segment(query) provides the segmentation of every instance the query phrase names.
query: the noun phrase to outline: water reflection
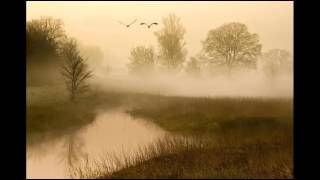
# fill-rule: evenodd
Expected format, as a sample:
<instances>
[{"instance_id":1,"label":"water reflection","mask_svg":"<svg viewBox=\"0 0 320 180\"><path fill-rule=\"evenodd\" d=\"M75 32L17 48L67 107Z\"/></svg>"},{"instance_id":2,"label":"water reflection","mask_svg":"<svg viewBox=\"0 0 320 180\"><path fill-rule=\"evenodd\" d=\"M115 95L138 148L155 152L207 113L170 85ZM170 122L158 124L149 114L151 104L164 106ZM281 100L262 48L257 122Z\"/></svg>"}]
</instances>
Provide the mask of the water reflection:
<instances>
[{"instance_id":1,"label":"water reflection","mask_svg":"<svg viewBox=\"0 0 320 180\"><path fill-rule=\"evenodd\" d=\"M60 153L60 159L59 157L60 163L66 163L67 168L68 167L72 167L77 164L80 163L81 159L87 159L88 157L88 153L84 151L84 142L81 136L80 137L78 133L72 133L65 138L65 141L63 145L63 150L65 150Z\"/></svg>"},{"instance_id":2,"label":"water reflection","mask_svg":"<svg viewBox=\"0 0 320 180\"><path fill-rule=\"evenodd\" d=\"M96 159L105 153L117 155L132 155L137 151L140 146L146 145L164 136L165 132L156 126L142 119L134 119L123 111L121 110L114 110L112 111L103 112L98 114L95 121L91 124L75 132L71 132L59 139L38 144L34 144L27 147L27 178L69 178L68 169L81 163L86 162L90 159Z\"/></svg>"}]
</instances>

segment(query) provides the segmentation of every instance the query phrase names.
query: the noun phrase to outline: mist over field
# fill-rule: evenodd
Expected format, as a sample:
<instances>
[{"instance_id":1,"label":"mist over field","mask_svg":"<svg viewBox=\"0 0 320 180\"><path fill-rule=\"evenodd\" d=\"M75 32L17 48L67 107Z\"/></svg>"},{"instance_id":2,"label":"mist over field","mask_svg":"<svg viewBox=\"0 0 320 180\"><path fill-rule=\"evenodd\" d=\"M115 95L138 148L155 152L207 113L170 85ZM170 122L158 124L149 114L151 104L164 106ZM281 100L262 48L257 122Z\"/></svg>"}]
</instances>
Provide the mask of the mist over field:
<instances>
[{"instance_id":1,"label":"mist over field","mask_svg":"<svg viewBox=\"0 0 320 180\"><path fill-rule=\"evenodd\" d=\"M278 77L272 83L263 75L253 72L251 73L241 73L232 78L227 78L222 76L218 77L191 78L186 76L173 77L169 75L156 75L152 77L136 77L125 75L112 75L106 76L97 74L91 81L93 86L102 90L120 91L126 92L145 93L161 95L181 96L200 97L216 97L220 96L227 97L225 96L236 97L240 96L249 97L282 97L291 98L293 95L293 77L290 75L283 75Z\"/></svg>"}]
</instances>

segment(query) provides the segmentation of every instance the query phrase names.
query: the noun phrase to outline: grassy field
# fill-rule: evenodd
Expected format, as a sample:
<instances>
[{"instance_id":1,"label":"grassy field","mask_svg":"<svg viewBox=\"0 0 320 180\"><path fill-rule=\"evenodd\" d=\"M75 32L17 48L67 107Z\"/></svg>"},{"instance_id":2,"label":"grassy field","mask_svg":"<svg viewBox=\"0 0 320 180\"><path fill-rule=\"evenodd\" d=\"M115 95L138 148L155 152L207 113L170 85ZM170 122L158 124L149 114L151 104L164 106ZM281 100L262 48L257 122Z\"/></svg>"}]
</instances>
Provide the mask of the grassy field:
<instances>
[{"instance_id":1,"label":"grassy field","mask_svg":"<svg viewBox=\"0 0 320 180\"><path fill-rule=\"evenodd\" d=\"M197 135L211 134L223 131L234 130L232 131L239 130L245 133L248 129L275 128L279 126L291 124L293 116L292 107L292 99L281 99L259 98L229 98L225 97L217 98L197 98L175 97L150 96L140 100L141 101L131 110L127 112L133 116L138 116L148 118L166 130L173 132L183 133Z\"/></svg>"},{"instance_id":2,"label":"grassy field","mask_svg":"<svg viewBox=\"0 0 320 180\"><path fill-rule=\"evenodd\" d=\"M181 135L191 137L196 141L173 140L167 139L143 148L136 158L129 158L125 159L115 167L111 168L103 163L97 163L98 170L76 170L77 177L88 178L167 178L293 178L293 108L292 99L241 98L202 98L168 97L152 95L136 95L129 98L131 103L131 109L127 112L135 117L143 117L155 123L164 129L172 133L173 137ZM101 162L111 160L107 158Z\"/></svg>"},{"instance_id":3,"label":"grassy field","mask_svg":"<svg viewBox=\"0 0 320 180\"><path fill-rule=\"evenodd\" d=\"M206 139L208 143L202 148L180 148L179 153L174 153L169 155L159 156L152 158L146 162L120 171L110 175L110 177L155 178L167 177L172 178L293 178L293 121L292 100L286 99L236 98L166 98L153 105L147 102L139 108L134 109L128 112L134 116L144 117L151 120L163 128L176 134L182 134L196 136L199 140Z\"/></svg>"},{"instance_id":4,"label":"grassy field","mask_svg":"<svg viewBox=\"0 0 320 180\"><path fill-rule=\"evenodd\" d=\"M28 141L36 139L37 135L49 132L55 136L58 136L83 126L93 121L96 111L100 108L113 108L119 106L125 106L128 113L134 117L142 117L153 122L173 135L171 137L142 148L139 154L135 157L128 157L119 161L115 167L106 166L105 162L110 161L110 157L101 158L101 163L97 163L95 170L85 169L77 169L73 171L74 177L89 178L293 178L293 104L291 99L249 98L242 97L234 98L228 97L211 98L171 97L155 95L93 91L80 99L75 103L69 102L66 92L62 87L27 87L27 125ZM181 135L193 139L192 141L179 138Z\"/></svg>"}]
</instances>

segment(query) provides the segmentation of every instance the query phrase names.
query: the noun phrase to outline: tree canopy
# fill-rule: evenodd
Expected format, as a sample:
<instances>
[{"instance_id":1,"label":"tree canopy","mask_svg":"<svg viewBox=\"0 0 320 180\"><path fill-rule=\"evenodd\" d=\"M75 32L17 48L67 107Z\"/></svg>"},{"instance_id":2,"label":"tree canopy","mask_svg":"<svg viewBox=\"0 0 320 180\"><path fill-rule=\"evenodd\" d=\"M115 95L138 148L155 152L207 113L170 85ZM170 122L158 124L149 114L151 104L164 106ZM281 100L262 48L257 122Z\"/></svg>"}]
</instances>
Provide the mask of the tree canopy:
<instances>
[{"instance_id":1,"label":"tree canopy","mask_svg":"<svg viewBox=\"0 0 320 180\"><path fill-rule=\"evenodd\" d=\"M27 50L27 59L32 60L40 60L36 58L29 58L31 57L38 56L53 57L58 56L61 48L62 43L66 37L63 22L59 19L55 19L51 17L42 17L39 19L35 19L27 22L26 32ZM49 58L40 58L41 62L46 60Z\"/></svg>"},{"instance_id":2,"label":"tree canopy","mask_svg":"<svg viewBox=\"0 0 320 180\"><path fill-rule=\"evenodd\" d=\"M230 72L233 67L239 65L244 65L244 67L255 67L258 55L261 55L261 50L262 46L259 42L259 38L257 34L249 33L248 29L246 25L241 23L234 22L232 23L225 24L215 29L209 31L206 39L203 43L203 49L207 57L214 63L226 66Z\"/></svg>"},{"instance_id":3,"label":"tree canopy","mask_svg":"<svg viewBox=\"0 0 320 180\"><path fill-rule=\"evenodd\" d=\"M144 75L152 73L152 72L154 69L155 57L153 48L151 47L148 48L144 46L138 46L134 48L133 48L130 53L130 57L129 58L130 62L128 65L129 71L131 74L140 75Z\"/></svg>"},{"instance_id":4,"label":"tree canopy","mask_svg":"<svg viewBox=\"0 0 320 180\"><path fill-rule=\"evenodd\" d=\"M157 37L160 49L159 58L161 64L165 66L167 70L172 71L170 72L175 71L182 67L183 62L185 61L185 56L186 58L187 51L185 48L186 43L184 41L184 36L186 32L185 29L181 23L179 18L175 15L174 14L170 14L169 16L163 18L163 27L160 31L156 32L155 31L156 38Z\"/></svg>"}]
</instances>

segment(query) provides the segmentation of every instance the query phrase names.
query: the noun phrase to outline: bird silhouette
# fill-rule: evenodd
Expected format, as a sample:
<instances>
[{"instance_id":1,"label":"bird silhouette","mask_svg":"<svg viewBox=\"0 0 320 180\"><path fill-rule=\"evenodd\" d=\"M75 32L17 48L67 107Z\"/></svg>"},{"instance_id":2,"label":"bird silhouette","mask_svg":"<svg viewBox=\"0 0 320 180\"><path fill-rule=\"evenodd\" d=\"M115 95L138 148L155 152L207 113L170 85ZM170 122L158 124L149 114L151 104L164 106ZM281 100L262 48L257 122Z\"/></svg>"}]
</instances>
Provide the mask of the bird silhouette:
<instances>
[{"instance_id":1,"label":"bird silhouette","mask_svg":"<svg viewBox=\"0 0 320 180\"><path fill-rule=\"evenodd\" d=\"M136 18L135 20L128 24L122 23L121 21L117 21L121 24L124 25L128 28L138 20Z\"/></svg>"},{"instance_id":2,"label":"bird silhouette","mask_svg":"<svg viewBox=\"0 0 320 180\"><path fill-rule=\"evenodd\" d=\"M149 29L154 23L154 25L158 25L159 24L155 22L150 24L149 25L145 23L140 23L140 25L146 25Z\"/></svg>"}]
</instances>

